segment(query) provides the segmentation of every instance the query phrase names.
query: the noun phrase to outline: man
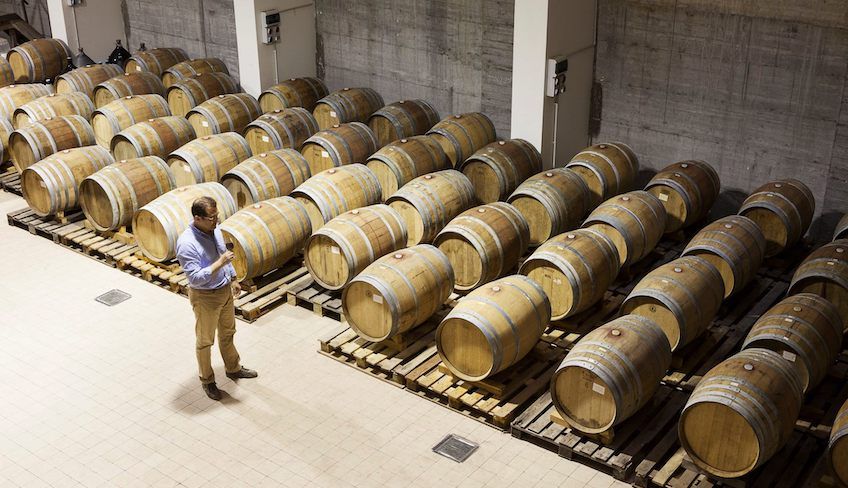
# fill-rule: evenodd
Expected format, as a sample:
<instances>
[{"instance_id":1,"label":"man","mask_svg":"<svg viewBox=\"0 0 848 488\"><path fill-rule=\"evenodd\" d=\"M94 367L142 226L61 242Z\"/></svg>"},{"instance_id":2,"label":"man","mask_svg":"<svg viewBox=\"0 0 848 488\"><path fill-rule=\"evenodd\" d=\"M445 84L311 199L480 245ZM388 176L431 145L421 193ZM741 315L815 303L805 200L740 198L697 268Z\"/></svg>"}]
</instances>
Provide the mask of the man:
<instances>
[{"instance_id":1,"label":"man","mask_svg":"<svg viewBox=\"0 0 848 488\"><path fill-rule=\"evenodd\" d=\"M209 197L201 197L194 201L191 208L193 221L178 239L176 250L177 258L189 281L189 299L195 315L196 351L200 381L207 396L213 400L220 400L222 395L216 384L211 362L211 348L214 343L216 329L218 333L219 348L225 364L227 378L257 378L257 372L241 366L239 355L233 343L233 337L236 331L233 296L241 292L240 284L235 280L235 269L231 263L235 253L226 249L221 232L217 227L218 214L216 201Z\"/></svg>"}]
</instances>

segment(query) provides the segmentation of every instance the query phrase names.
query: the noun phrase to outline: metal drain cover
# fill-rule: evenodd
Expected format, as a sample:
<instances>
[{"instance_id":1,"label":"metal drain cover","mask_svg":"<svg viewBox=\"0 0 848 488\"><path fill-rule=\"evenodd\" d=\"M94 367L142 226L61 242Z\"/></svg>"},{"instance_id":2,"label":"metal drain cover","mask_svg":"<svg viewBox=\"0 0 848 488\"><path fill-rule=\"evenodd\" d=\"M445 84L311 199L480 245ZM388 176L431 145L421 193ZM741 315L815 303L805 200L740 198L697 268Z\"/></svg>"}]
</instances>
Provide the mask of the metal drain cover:
<instances>
[{"instance_id":1,"label":"metal drain cover","mask_svg":"<svg viewBox=\"0 0 848 488\"><path fill-rule=\"evenodd\" d=\"M451 434L442 439L437 445L432 448L434 452L460 463L466 460L478 449L479 445L471 441L459 436Z\"/></svg>"},{"instance_id":2,"label":"metal drain cover","mask_svg":"<svg viewBox=\"0 0 848 488\"><path fill-rule=\"evenodd\" d=\"M96 301L104 304L108 306L113 306L129 299L131 295L127 293L117 289L113 289L95 298Z\"/></svg>"}]
</instances>

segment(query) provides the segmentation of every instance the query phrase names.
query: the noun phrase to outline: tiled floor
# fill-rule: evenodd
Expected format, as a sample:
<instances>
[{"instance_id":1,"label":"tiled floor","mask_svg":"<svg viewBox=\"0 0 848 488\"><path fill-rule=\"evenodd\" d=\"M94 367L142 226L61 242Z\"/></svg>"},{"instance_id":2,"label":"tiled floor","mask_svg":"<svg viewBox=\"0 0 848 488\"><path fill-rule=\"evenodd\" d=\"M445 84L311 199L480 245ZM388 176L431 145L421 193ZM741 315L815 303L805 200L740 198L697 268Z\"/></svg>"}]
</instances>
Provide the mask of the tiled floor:
<instances>
[{"instance_id":1,"label":"tiled floor","mask_svg":"<svg viewBox=\"0 0 848 488\"><path fill-rule=\"evenodd\" d=\"M194 360L193 316L186 299L6 224L5 213L24 207L24 200L0 191L0 368L3 372L0 405L0 486L107 487L166 486L415 487L419 486L604 487L628 485L438 406L317 354L317 338L337 324L296 307L282 306L253 324L239 322L236 342L245 365L260 371L260 378L234 383L226 378L216 349L213 355L219 385L227 394L221 403L208 400L199 387ZM479 451L461 465L431 453L431 447L450 432L481 443ZM111 308L95 302L94 297L115 287L132 294L131 300Z\"/></svg>"}]
</instances>

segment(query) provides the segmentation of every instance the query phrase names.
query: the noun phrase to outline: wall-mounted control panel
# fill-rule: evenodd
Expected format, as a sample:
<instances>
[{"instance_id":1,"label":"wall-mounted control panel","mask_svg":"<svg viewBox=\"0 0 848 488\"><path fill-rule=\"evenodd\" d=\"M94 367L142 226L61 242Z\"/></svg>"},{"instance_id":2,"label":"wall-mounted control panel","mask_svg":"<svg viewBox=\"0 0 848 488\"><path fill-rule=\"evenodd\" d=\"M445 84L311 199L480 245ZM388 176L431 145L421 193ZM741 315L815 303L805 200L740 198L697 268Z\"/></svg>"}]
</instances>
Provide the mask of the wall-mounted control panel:
<instances>
[{"instance_id":1,"label":"wall-mounted control panel","mask_svg":"<svg viewBox=\"0 0 848 488\"><path fill-rule=\"evenodd\" d=\"M263 44L274 44L280 42L280 20L281 18L279 10L268 10L260 12L262 28L263 28Z\"/></svg>"},{"instance_id":2,"label":"wall-mounted control panel","mask_svg":"<svg viewBox=\"0 0 848 488\"><path fill-rule=\"evenodd\" d=\"M566 75L568 67L568 61L567 57L555 57L547 60L546 69L546 78L545 95L548 97L555 97L564 92L566 87Z\"/></svg>"}]
</instances>

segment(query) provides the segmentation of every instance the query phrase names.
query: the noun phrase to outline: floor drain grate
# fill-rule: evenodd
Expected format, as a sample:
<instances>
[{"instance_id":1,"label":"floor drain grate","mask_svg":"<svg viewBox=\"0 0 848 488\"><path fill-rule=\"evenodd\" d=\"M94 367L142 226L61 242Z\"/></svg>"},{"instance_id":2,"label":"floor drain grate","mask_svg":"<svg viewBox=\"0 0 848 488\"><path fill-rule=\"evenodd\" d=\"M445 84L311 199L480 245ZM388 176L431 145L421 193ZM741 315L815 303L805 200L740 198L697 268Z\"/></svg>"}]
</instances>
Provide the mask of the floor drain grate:
<instances>
[{"instance_id":1,"label":"floor drain grate","mask_svg":"<svg viewBox=\"0 0 848 488\"><path fill-rule=\"evenodd\" d=\"M479 445L462 437L451 434L442 439L437 445L433 447L433 451L439 454L455 461L461 463L468 459L477 449Z\"/></svg>"},{"instance_id":2,"label":"floor drain grate","mask_svg":"<svg viewBox=\"0 0 848 488\"><path fill-rule=\"evenodd\" d=\"M95 298L96 301L104 304L108 306L113 306L129 299L131 295L127 293L117 289L113 289Z\"/></svg>"}]
</instances>

